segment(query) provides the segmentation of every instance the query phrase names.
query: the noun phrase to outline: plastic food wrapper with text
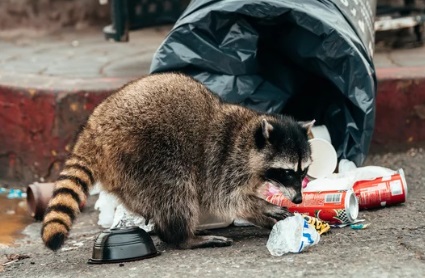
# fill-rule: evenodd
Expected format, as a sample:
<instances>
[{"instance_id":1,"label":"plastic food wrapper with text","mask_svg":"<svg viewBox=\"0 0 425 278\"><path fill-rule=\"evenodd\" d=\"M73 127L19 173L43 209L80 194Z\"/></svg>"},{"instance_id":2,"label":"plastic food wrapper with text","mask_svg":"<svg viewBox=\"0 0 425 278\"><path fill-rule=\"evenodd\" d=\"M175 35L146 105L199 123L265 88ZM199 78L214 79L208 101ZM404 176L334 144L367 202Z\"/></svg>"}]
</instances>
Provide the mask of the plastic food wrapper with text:
<instances>
[{"instance_id":1,"label":"plastic food wrapper with text","mask_svg":"<svg viewBox=\"0 0 425 278\"><path fill-rule=\"evenodd\" d=\"M281 256L287 253L299 253L307 248L316 244L320 241L320 236L314 227L308 224L304 217L299 214L295 214L295 215L278 222L275 224L270 234L266 245L272 256Z\"/></svg>"},{"instance_id":2,"label":"plastic food wrapper with text","mask_svg":"<svg viewBox=\"0 0 425 278\"><path fill-rule=\"evenodd\" d=\"M321 235L330 231L330 227L331 228L329 224L315 217L307 216L309 215L304 215L304 219L306 220L309 225L313 226L320 235Z\"/></svg>"},{"instance_id":3,"label":"plastic food wrapper with text","mask_svg":"<svg viewBox=\"0 0 425 278\"><path fill-rule=\"evenodd\" d=\"M317 120L317 125L326 125L339 158L346 158L361 166L368 152L374 127L375 111L376 76L373 62L374 32L374 19L377 0L352 1L332 0L311 1L267 0L251 1L229 0L224 1L212 0L192 0L154 55L150 69L151 73L176 71L185 73L204 83L208 88L226 101L243 105L262 112L290 114L299 120Z\"/></svg>"}]
</instances>

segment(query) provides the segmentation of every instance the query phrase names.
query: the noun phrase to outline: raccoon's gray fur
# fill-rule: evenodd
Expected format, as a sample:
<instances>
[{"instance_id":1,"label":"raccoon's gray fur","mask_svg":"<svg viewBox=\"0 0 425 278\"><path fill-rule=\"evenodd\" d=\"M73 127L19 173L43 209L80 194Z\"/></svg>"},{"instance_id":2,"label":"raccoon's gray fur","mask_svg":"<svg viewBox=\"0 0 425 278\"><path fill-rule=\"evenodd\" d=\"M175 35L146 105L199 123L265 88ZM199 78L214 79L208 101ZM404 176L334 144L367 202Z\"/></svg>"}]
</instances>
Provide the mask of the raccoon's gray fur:
<instances>
[{"instance_id":1,"label":"raccoon's gray fur","mask_svg":"<svg viewBox=\"0 0 425 278\"><path fill-rule=\"evenodd\" d=\"M286 210L265 201L259 192L265 181L271 181L296 203L301 202L301 180L305 176L311 155L306 128L291 118L278 115L262 114L243 107L224 103L199 82L180 74L167 73L148 76L127 85L101 103L94 111L80 135L56 183L56 188L45 215L42 231L42 239L49 248L55 250L61 247L79 210L79 205L86 201L86 195L95 182L99 181L105 190L116 195L128 209L148 219L152 220L161 239L180 248L191 248L213 246L228 246L232 241L224 237L206 236L196 236L195 232L201 208L223 217L237 217L246 219L259 226L271 228L277 220L283 219L287 214Z\"/></svg>"}]
</instances>

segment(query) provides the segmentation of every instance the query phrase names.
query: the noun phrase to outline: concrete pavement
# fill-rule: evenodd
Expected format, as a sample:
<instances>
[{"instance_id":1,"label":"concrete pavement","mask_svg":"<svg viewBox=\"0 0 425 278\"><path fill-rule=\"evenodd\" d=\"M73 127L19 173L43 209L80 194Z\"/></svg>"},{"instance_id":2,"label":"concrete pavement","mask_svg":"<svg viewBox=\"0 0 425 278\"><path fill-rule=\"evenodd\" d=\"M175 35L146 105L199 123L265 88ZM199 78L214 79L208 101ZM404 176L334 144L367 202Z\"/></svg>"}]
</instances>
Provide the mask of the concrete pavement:
<instances>
[{"instance_id":1,"label":"concrete pavement","mask_svg":"<svg viewBox=\"0 0 425 278\"><path fill-rule=\"evenodd\" d=\"M44 248L39 237L40 223L31 224L24 232L26 236L18 240L16 246L0 250L0 261L5 260L4 254L28 255L28 258L6 265L4 272L0 272L0 277L179 277L355 277L425 277L425 175L425 149L418 148L398 153L389 152L372 154L367 161L367 165L378 165L396 169L401 167L405 170L409 191L407 204L361 212L359 216L371 224L366 230L353 230L349 228L332 229L331 233L323 235L319 244L299 254L290 254L279 257L272 257L266 247L268 231L252 227L245 228L235 227L211 231L211 233L232 237L235 245L225 248L186 250L171 250L154 236L154 240L158 249L162 252L161 256L146 260L121 264L101 265L88 265L87 261L91 256L91 251L95 236L102 230L97 224L97 212L92 208L95 198L91 197L89 205L78 219L69 239L63 249L55 253Z\"/></svg>"}]
</instances>

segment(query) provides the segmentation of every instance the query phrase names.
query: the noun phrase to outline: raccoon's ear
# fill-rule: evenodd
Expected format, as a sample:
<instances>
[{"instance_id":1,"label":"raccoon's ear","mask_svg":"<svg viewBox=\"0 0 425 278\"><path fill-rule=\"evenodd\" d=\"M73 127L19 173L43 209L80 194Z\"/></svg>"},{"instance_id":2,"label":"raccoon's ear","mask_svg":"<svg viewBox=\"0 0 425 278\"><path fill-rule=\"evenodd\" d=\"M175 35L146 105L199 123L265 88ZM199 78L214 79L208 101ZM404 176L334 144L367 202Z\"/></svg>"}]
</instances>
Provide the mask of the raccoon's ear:
<instances>
[{"instance_id":1,"label":"raccoon's ear","mask_svg":"<svg viewBox=\"0 0 425 278\"><path fill-rule=\"evenodd\" d=\"M273 129L273 127L266 119L262 119L261 125L262 129L262 133L265 139L269 139L270 137L270 133Z\"/></svg>"},{"instance_id":2,"label":"raccoon's ear","mask_svg":"<svg viewBox=\"0 0 425 278\"><path fill-rule=\"evenodd\" d=\"M308 135L309 134L311 133L311 130L314 125L316 120L311 120L313 121L301 121L297 122L305 129L306 129Z\"/></svg>"}]
</instances>

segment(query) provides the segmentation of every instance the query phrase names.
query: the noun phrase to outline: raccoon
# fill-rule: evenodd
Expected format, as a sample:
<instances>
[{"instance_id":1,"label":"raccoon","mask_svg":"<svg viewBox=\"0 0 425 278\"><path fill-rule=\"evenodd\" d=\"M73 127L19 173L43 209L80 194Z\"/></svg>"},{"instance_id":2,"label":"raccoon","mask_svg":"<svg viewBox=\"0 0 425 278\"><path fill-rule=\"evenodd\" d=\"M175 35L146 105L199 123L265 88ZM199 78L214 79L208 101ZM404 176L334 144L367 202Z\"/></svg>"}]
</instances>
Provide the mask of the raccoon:
<instances>
[{"instance_id":1,"label":"raccoon","mask_svg":"<svg viewBox=\"0 0 425 278\"><path fill-rule=\"evenodd\" d=\"M295 203L301 203L301 183L311 162L311 151L307 135L312 123L300 123L287 116L260 113L242 106L226 103L207 89L204 85L186 75L175 73L162 73L147 76L126 85L106 99L95 109L78 137L77 141L56 182L55 190L46 210L41 233L42 239L48 248L56 250L62 246L70 231L71 226L86 199L90 189L97 182L101 182L103 189L114 195L131 211L151 220L160 239L179 248L218 247L231 245L232 240L225 237L198 235L196 229L201 210L226 218L243 218L261 227L271 229L277 221L285 218L288 214L286 209L266 202L262 191L265 182L269 182Z\"/></svg>"}]
</instances>

